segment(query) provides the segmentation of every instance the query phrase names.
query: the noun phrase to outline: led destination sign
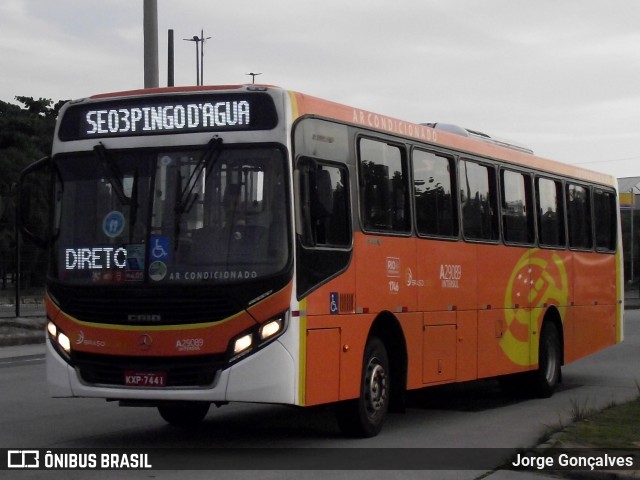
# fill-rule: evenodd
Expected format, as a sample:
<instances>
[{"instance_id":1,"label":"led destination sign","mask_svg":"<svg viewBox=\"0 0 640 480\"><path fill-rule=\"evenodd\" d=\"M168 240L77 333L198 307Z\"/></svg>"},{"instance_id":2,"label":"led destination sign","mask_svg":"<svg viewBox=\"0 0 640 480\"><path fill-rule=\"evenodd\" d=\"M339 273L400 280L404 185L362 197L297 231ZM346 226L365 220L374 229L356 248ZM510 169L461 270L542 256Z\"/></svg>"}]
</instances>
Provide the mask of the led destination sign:
<instances>
[{"instance_id":1,"label":"led destination sign","mask_svg":"<svg viewBox=\"0 0 640 480\"><path fill-rule=\"evenodd\" d=\"M244 130L273 129L277 123L277 114L271 97L262 93L218 95L210 94L133 98L71 106L65 113L60 125L59 136L62 141L119 136L131 136L155 134L166 134Z\"/></svg>"},{"instance_id":2,"label":"led destination sign","mask_svg":"<svg viewBox=\"0 0 640 480\"><path fill-rule=\"evenodd\" d=\"M162 130L190 130L200 127L228 127L250 125L250 111L249 102L244 101L225 102L178 105L168 105L153 107L138 107L103 110L91 110L86 113L86 121L90 128L86 131L87 135L114 133L124 134L137 131L156 132Z\"/></svg>"}]
</instances>

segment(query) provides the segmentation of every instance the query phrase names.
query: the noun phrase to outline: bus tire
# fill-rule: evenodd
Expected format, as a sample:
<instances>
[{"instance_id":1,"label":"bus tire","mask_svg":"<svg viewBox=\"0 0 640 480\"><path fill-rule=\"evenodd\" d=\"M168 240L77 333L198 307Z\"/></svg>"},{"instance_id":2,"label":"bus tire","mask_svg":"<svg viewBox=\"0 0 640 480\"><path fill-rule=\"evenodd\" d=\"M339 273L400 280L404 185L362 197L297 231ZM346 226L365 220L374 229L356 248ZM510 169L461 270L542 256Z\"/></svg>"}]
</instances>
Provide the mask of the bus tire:
<instances>
[{"instance_id":1,"label":"bus tire","mask_svg":"<svg viewBox=\"0 0 640 480\"><path fill-rule=\"evenodd\" d=\"M360 394L359 398L338 404L336 413L340 429L347 436L361 438L366 438L375 436L380 432L388 410L390 393L390 379L389 374L390 370L388 356L384 343L378 337L372 337L368 340L365 351L360 386Z\"/></svg>"},{"instance_id":2,"label":"bus tire","mask_svg":"<svg viewBox=\"0 0 640 480\"><path fill-rule=\"evenodd\" d=\"M161 416L166 422L175 427L183 428L196 426L203 420L209 411L210 405L208 402L190 402L188 403L182 403L159 405L158 410Z\"/></svg>"},{"instance_id":3,"label":"bus tire","mask_svg":"<svg viewBox=\"0 0 640 480\"><path fill-rule=\"evenodd\" d=\"M541 332L539 350L539 365L538 369L535 373L534 382L535 394L541 398L547 398L552 396L556 387L560 380L561 376L561 363L562 354L560 340L560 335L558 329L554 323L548 321L543 324Z\"/></svg>"}]
</instances>

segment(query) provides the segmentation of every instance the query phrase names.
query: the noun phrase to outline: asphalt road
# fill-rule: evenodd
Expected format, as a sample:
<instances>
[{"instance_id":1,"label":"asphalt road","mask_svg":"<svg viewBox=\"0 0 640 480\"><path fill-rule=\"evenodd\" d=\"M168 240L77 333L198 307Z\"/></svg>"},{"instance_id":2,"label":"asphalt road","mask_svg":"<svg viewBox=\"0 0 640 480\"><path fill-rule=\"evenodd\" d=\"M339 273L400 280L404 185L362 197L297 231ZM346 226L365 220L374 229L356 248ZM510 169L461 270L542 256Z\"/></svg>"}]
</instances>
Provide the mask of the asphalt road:
<instances>
[{"instance_id":1,"label":"asphalt road","mask_svg":"<svg viewBox=\"0 0 640 480\"><path fill-rule=\"evenodd\" d=\"M376 455L389 448L501 448L512 450L536 445L547 431L569 423L576 404L583 408L599 408L638 397L640 382L640 310L626 311L625 342L563 368L563 384L551 399L517 399L504 395L493 380L430 389L410 393L407 414L391 414L380 436L371 439L355 440L342 438L330 410L326 408L305 409L268 405L234 404L217 409L213 408L201 426L191 430L179 430L166 425L154 408L123 408L103 400L83 399L49 399L46 388L42 345L0 348L0 448L126 448L142 450L149 448L279 448L296 455L294 448L322 449L375 448L372 452ZM487 470L423 471L341 471L339 461L331 471L226 471L213 475L209 472L189 471L189 478L279 478L370 478L372 474L392 478L430 478L473 479L486 475ZM150 478L165 479L184 478L185 472L154 470L133 472L90 472L90 478ZM21 472L19 478L88 478L88 472ZM517 478L539 478L533 474L499 471L489 474L490 479ZM332 469L334 458L328 455L326 468ZM246 460L248 468L252 468L250 455Z\"/></svg>"}]
</instances>

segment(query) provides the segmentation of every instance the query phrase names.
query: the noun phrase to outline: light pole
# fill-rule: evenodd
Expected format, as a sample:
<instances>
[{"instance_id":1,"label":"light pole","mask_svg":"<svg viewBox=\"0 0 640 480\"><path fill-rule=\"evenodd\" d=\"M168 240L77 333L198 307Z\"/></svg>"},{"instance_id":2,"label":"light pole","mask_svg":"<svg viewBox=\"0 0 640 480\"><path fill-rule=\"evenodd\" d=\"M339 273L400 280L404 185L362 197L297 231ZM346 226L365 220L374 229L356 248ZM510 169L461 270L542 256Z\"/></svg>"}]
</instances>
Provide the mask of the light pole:
<instances>
[{"instance_id":1,"label":"light pole","mask_svg":"<svg viewBox=\"0 0 640 480\"><path fill-rule=\"evenodd\" d=\"M204 85L203 76L204 78L204 45L207 39L208 40L212 38L210 37L206 37L205 39L204 34L202 29L200 39L202 46L201 44L200 59L200 85Z\"/></svg>"},{"instance_id":2,"label":"light pole","mask_svg":"<svg viewBox=\"0 0 640 480\"><path fill-rule=\"evenodd\" d=\"M200 63L199 65L200 59L199 48L200 38L197 36L193 36L192 38L188 39L186 38L182 40L195 42L196 48L196 85L200 85L200 69L199 71Z\"/></svg>"},{"instance_id":3,"label":"light pole","mask_svg":"<svg viewBox=\"0 0 640 480\"><path fill-rule=\"evenodd\" d=\"M255 77L262 74L263 73L248 73L245 75L253 77L252 78L252 84L255 84Z\"/></svg>"},{"instance_id":4,"label":"light pole","mask_svg":"<svg viewBox=\"0 0 640 480\"><path fill-rule=\"evenodd\" d=\"M204 37L203 30L201 30L201 35L183 39L183 40L195 42L196 46L196 85L203 85L203 74L204 66L203 62L204 56L204 43L212 37ZM202 44L202 48L200 48L200 44Z\"/></svg>"}]
</instances>

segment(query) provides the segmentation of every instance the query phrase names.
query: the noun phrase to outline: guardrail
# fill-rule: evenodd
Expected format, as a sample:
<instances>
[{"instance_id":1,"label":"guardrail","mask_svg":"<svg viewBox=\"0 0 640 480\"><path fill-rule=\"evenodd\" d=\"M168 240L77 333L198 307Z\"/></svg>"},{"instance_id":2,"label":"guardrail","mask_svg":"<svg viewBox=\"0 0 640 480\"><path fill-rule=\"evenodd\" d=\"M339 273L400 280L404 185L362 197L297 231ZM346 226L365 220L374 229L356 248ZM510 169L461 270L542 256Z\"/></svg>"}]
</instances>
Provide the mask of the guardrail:
<instances>
[{"instance_id":1,"label":"guardrail","mask_svg":"<svg viewBox=\"0 0 640 480\"><path fill-rule=\"evenodd\" d=\"M19 310L19 317L27 317L44 316L45 314L44 298L32 297L24 297L20 299ZM15 299L0 297L0 318L15 318L18 314L18 310L16 307Z\"/></svg>"}]
</instances>

